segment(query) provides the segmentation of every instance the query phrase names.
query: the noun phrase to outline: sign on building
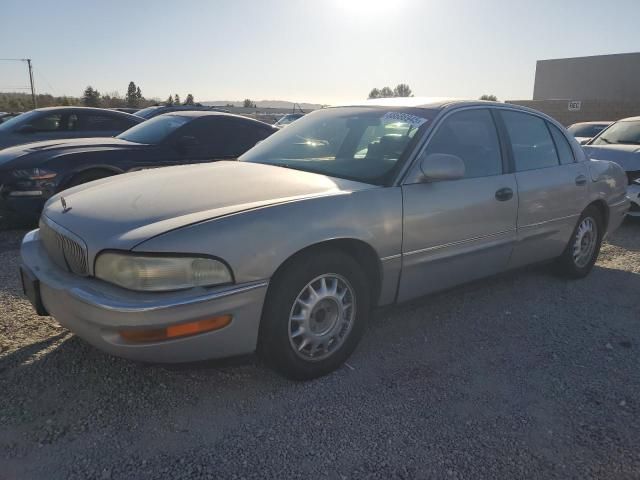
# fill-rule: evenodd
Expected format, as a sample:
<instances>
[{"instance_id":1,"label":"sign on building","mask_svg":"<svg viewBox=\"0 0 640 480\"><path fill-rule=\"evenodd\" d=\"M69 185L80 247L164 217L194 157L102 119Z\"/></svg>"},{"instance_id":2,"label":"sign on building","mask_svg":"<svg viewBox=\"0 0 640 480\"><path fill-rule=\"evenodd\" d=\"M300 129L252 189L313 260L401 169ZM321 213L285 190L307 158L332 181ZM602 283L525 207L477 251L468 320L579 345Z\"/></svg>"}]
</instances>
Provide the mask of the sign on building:
<instances>
[{"instance_id":1,"label":"sign on building","mask_svg":"<svg viewBox=\"0 0 640 480\"><path fill-rule=\"evenodd\" d=\"M569 101L568 106L568 110L571 111L580 111L581 109L581 101Z\"/></svg>"}]
</instances>

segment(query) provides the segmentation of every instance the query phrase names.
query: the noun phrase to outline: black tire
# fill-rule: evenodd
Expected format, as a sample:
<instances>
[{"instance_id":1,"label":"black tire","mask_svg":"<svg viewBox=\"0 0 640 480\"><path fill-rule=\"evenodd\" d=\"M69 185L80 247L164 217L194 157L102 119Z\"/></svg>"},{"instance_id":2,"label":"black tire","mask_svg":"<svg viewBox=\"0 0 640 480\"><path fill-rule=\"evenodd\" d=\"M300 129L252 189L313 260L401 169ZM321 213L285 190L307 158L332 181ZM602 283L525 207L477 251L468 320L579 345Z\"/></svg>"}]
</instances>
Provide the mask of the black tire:
<instances>
[{"instance_id":1,"label":"black tire","mask_svg":"<svg viewBox=\"0 0 640 480\"><path fill-rule=\"evenodd\" d=\"M89 171L82 172L72 177L68 184L67 184L66 188L70 188L86 183L96 180L108 177L114 175L113 173L105 170L87 170Z\"/></svg>"},{"instance_id":2,"label":"black tire","mask_svg":"<svg viewBox=\"0 0 640 480\"><path fill-rule=\"evenodd\" d=\"M601 245L604 232L604 222L600 210L594 206L590 206L585 209L580 217L564 252L557 260L558 272L562 275L569 278L583 278L589 274L597 260ZM595 246L587 262L583 263L578 262L574 255L574 247L578 238L580 228L587 219L591 219L596 228L596 241Z\"/></svg>"},{"instance_id":3,"label":"black tire","mask_svg":"<svg viewBox=\"0 0 640 480\"><path fill-rule=\"evenodd\" d=\"M268 364L284 376L297 380L308 380L328 374L341 366L355 349L365 330L371 305L370 287L360 265L351 257L339 251L322 250L297 257L273 278L269 288L261 321L258 351ZM293 313L295 302L310 282L325 274L333 274L342 277L353 292L355 309L352 317L350 330L336 343L343 342L332 351L327 347L324 353L328 357L320 359L303 358L295 351L290 338L290 317Z\"/></svg>"}]
</instances>

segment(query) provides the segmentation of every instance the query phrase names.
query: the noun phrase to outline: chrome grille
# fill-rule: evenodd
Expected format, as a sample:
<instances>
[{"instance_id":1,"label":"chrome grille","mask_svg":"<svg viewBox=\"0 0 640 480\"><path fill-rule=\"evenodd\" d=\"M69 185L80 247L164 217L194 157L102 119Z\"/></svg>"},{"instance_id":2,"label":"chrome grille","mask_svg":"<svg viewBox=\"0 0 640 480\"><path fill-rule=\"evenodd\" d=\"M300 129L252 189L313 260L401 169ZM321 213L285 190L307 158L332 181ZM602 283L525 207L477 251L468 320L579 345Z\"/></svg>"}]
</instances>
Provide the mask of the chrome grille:
<instances>
[{"instance_id":1,"label":"chrome grille","mask_svg":"<svg viewBox=\"0 0 640 480\"><path fill-rule=\"evenodd\" d=\"M88 275L87 258L87 254L86 249L79 239L73 239L71 233L62 233L63 228L47 219L41 218L39 223L41 240L48 255L54 263L63 269L82 276Z\"/></svg>"}]
</instances>

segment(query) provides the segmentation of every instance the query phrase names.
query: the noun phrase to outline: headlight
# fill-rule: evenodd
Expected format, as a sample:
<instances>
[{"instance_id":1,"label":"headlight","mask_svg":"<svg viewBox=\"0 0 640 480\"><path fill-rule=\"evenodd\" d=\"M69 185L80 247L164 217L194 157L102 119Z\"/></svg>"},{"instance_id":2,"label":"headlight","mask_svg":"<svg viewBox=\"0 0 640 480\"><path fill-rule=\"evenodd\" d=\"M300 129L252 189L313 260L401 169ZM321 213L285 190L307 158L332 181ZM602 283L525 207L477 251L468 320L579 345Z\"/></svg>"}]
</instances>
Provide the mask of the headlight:
<instances>
[{"instance_id":1,"label":"headlight","mask_svg":"<svg viewBox=\"0 0 640 480\"><path fill-rule=\"evenodd\" d=\"M54 172L41 168L31 168L29 169L20 169L12 171L13 176L20 179L31 180L46 180L55 178L57 174Z\"/></svg>"},{"instance_id":2,"label":"headlight","mask_svg":"<svg viewBox=\"0 0 640 480\"><path fill-rule=\"evenodd\" d=\"M229 283L233 281L231 273L224 263L214 259L203 257L176 257L157 255L142 255L107 252L99 255L95 264L95 276L103 280L131 290L146 291L164 291L184 289L201 286L210 286Z\"/></svg>"}]
</instances>

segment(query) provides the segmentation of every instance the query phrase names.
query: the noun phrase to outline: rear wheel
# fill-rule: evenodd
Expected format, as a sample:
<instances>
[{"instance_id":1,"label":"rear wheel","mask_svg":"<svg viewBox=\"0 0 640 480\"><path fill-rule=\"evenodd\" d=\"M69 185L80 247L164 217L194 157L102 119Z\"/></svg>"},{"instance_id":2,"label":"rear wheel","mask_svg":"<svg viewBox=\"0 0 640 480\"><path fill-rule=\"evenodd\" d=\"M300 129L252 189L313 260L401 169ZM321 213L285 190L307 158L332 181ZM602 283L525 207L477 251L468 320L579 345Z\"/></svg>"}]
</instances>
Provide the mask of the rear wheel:
<instances>
[{"instance_id":1,"label":"rear wheel","mask_svg":"<svg viewBox=\"0 0 640 480\"><path fill-rule=\"evenodd\" d=\"M595 206L589 206L582 214L567 246L561 257L558 260L558 265L561 273L566 276L573 278L581 278L586 276L592 269L597 259L600 249L604 232L603 219L600 211Z\"/></svg>"},{"instance_id":2,"label":"rear wheel","mask_svg":"<svg viewBox=\"0 0 640 480\"><path fill-rule=\"evenodd\" d=\"M365 275L357 261L342 253L326 251L297 258L273 279L263 313L260 335L259 351L268 363L285 376L300 380L311 379L328 373L339 367L352 353L364 332L370 307L370 294Z\"/></svg>"}]
</instances>

